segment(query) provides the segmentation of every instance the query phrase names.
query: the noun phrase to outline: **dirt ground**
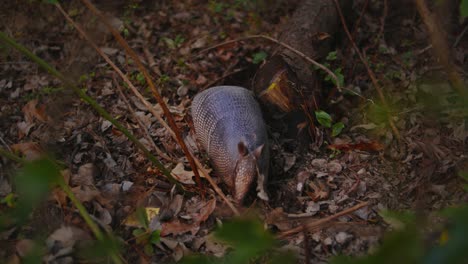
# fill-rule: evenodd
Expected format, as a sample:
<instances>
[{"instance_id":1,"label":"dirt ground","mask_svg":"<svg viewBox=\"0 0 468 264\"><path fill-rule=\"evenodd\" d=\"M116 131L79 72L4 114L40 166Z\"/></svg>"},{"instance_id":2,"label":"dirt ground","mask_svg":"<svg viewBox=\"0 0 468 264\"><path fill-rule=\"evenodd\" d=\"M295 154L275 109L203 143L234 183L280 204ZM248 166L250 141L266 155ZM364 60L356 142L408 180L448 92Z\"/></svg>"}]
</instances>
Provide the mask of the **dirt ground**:
<instances>
[{"instance_id":1,"label":"dirt ground","mask_svg":"<svg viewBox=\"0 0 468 264\"><path fill-rule=\"evenodd\" d=\"M249 196L241 212L255 212L272 232L281 234L298 226L331 216L339 216L308 232L296 232L282 239L283 247L295 251L302 262L307 258L315 263L321 263L338 254L363 255L375 249L389 225L379 213L384 209L399 210L411 209L427 214L450 205L465 203L467 198L459 172L468 170L466 113L456 102L457 96L448 83L446 74L434 58L427 33L415 7L395 1L354 1L347 15L350 30L357 46L366 56L382 87L391 109L384 109L364 67L342 30L333 48L337 59L314 58L343 74L345 88L359 95L348 92L338 93L331 82L324 80L318 87L323 98L319 108L330 114L334 123L342 122L345 129L337 136L332 136L330 128L316 124L322 140L305 143L281 129L289 125L274 116L266 116L271 142L271 173L268 186L270 201L266 203ZM34 160L42 151L51 154L70 168L64 175L73 191L102 229L118 235L126 244L121 256L129 263L170 262L192 252L221 256L227 248L210 240L210 234L218 224L233 217L233 213L205 179L206 200L200 196L187 160L178 144L121 79L66 20L55 6L37 1L9 1L0 13L0 29L65 74L136 136L183 184L189 192L178 191L145 156L118 130L60 82L18 52L0 46L0 145ZM236 42L207 50L217 44L249 35L263 34L278 38L279 31L293 13L298 1L227 1L103 1L97 7L106 13L144 63L164 98L187 144L209 168L205 153L199 153L193 132L189 108L193 95L211 86L225 84L250 87L258 68L275 52L276 44L257 39ZM51 263L74 263L80 258L74 253L79 241L89 239L92 233L70 201L58 191L32 213L28 223L0 233L0 258L17 264L30 242L45 245L44 257ZM138 68L103 25L79 1L63 4L63 9L90 34L92 38L155 107L157 113L162 113ZM137 224L127 219L137 208L159 208L159 215L150 222L161 229L161 239L150 255L132 236ZM454 62L466 80L468 66L468 35L461 34L468 23L446 18L445 24ZM15 191L12 179L17 165L6 159L0 159L0 199ZM400 135L399 140L385 120L389 113ZM338 214L364 202L368 205L344 215ZM230 193L214 174L225 195ZM2 202L0 212L9 208Z\"/></svg>"}]
</instances>

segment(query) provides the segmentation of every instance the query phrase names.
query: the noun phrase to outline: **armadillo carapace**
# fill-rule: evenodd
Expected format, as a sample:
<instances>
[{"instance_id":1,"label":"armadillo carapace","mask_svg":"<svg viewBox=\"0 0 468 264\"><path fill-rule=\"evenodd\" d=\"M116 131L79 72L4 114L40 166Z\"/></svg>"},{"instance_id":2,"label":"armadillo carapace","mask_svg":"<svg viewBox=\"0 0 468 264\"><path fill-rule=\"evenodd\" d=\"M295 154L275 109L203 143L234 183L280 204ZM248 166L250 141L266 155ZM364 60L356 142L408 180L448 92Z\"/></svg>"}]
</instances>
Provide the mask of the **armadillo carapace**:
<instances>
[{"instance_id":1,"label":"armadillo carapace","mask_svg":"<svg viewBox=\"0 0 468 264\"><path fill-rule=\"evenodd\" d=\"M265 125L260 108L251 91L241 87L231 86L218 86L206 90L196 95L192 103L192 116L197 138L207 153L215 170L216 175L219 175L230 189L236 201L240 203L242 202L254 180L257 179L257 196L264 200L269 200L264 188L268 174L269 158L268 140Z\"/></svg>"}]
</instances>

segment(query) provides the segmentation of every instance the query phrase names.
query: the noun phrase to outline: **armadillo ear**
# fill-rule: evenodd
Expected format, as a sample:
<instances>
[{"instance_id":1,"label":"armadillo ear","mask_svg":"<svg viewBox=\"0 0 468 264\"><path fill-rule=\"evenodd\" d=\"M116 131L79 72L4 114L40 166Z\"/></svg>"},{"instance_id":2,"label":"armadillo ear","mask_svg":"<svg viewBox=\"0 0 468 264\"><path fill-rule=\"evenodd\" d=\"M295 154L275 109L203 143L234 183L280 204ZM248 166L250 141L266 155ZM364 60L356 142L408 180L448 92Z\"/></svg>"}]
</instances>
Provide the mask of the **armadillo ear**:
<instances>
[{"instance_id":1,"label":"armadillo ear","mask_svg":"<svg viewBox=\"0 0 468 264\"><path fill-rule=\"evenodd\" d=\"M264 146L264 144L262 144L253 151L254 156L258 159L260 159L261 154Z\"/></svg>"},{"instance_id":2,"label":"armadillo ear","mask_svg":"<svg viewBox=\"0 0 468 264\"><path fill-rule=\"evenodd\" d=\"M238 143L238 147L239 155L242 157L248 155L248 151L247 146L243 143L245 142L241 141Z\"/></svg>"}]
</instances>

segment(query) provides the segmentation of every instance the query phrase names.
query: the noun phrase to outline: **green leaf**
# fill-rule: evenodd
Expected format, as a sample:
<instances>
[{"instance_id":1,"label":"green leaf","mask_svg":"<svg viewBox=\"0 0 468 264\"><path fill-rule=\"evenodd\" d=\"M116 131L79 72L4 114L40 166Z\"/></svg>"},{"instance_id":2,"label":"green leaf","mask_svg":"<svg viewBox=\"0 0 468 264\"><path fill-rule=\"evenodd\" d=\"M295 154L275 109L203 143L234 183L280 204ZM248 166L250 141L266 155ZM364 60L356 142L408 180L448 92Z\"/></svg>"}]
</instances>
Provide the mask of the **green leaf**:
<instances>
[{"instance_id":1,"label":"green leaf","mask_svg":"<svg viewBox=\"0 0 468 264\"><path fill-rule=\"evenodd\" d=\"M253 59L252 63L257 64L261 63L262 61L266 59L267 55L267 53L263 51L256 53L253 55Z\"/></svg>"},{"instance_id":2,"label":"green leaf","mask_svg":"<svg viewBox=\"0 0 468 264\"><path fill-rule=\"evenodd\" d=\"M136 80L141 84L145 84L146 82L146 81L145 77L143 73L139 72L136 76Z\"/></svg>"},{"instance_id":3,"label":"green leaf","mask_svg":"<svg viewBox=\"0 0 468 264\"><path fill-rule=\"evenodd\" d=\"M136 220L137 218L138 223L146 229L148 228L149 223L147 214L145 208L139 207L138 207L135 212Z\"/></svg>"},{"instance_id":4,"label":"green leaf","mask_svg":"<svg viewBox=\"0 0 468 264\"><path fill-rule=\"evenodd\" d=\"M337 51L331 51L333 52L329 52L326 58L326 60L331 61L333 61L337 59Z\"/></svg>"},{"instance_id":5,"label":"green leaf","mask_svg":"<svg viewBox=\"0 0 468 264\"><path fill-rule=\"evenodd\" d=\"M6 204L7 206L11 208L15 207L16 201L16 199L14 193L10 193L2 199L1 198L0 203Z\"/></svg>"},{"instance_id":6,"label":"green leaf","mask_svg":"<svg viewBox=\"0 0 468 264\"><path fill-rule=\"evenodd\" d=\"M315 111L315 115L317 119L317 120L321 125L325 127L330 128L331 126L332 119L330 115L324 111L320 110L319 111Z\"/></svg>"},{"instance_id":7,"label":"green leaf","mask_svg":"<svg viewBox=\"0 0 468 264\"><path fill-rule=\"evenodd\" d=\"M465 18L468 17L468 0L462 0L460 4L460 13L461 17Z\"/></svg>"},{"instance_id":8,"label":"green leaf","mask_svg":"<svg viewBox=\"0 0 468 264\"><path fill-rule=\"evenodd\" d=\"M140 244L148 239L148 235L144 229L136 229L132 231L133 236L136 238L136 243Z\"/></svg>"},{"instance_id":9,"label":"green leaf","mask_svg":"<svg viewBox=\"0 0 468 264\"><path fill-rule=\"evenodd\" d=\"M339 135L342 131L345 126L342 122L339 122L335 123L332 127L332 137L335 137Z\"/></svg>"},{"instance_id":10,"label":"green leaf","mask_svg":"<svg viewBox=\"0 0 468 264\"><path fill-rule=\"evenodd\" d=\"M174 49L176 48L176 44L175 44L174 40L171 39L166 37L163 37L162 39L170 49Z\"/></svg>"},{"instance_id":11,"label":"green leaf","mask_svg":"<svg viewBox=\"0 0 468 264\"><path fill-rule=\"evenodd\" d=\"M160 240L160 230L156 230L152 232L149 240L151 244L157 244Z\"/></svg>"},{"instance_id":12,"label":"green leaf","mask_svg":"<svg viewBox=\"0 0 468 264\"><path fill-rule=\"evenodd\" d=\"M235 249L226 259L228 263L249 263L250 259L260 256L265 253L273 247L275 243L274 236L265 230L261 221L249 219L236 219L224 224L223 227L215 232L215 237L229 244Z\"/></svg>"},{"instance_id":13,"label":"green leaf","mask_svg":"<svg viewBox=\"0 0 468 264\"><path fill-rule=\"evenodd\" d=\"M384 210L379 212L379 214L383 219L386 222L396 229L402 229L402 228L415 222L415 218L416 218L413 212L409 211L399 211L401 212L386 210Z\"/></svg>"},{"instance_id":14,"label":"green leaf","mask_svg":"<svg viewBox=\"0 0 468 264\"><path fill-rule=\"evenodd\" d=\"M460 171L458 174L458 175L467 181L468 181L468 172L464 171Z\"/></svg>"},{"instance_id":15,"label":"green leaf","mask_svg":"<svg viewBox=\"0 0 468 264\"><path fill-rule=\"evenodd\" d=\"M152 245L153 244L146 244L144 247L144 251L146 255L151 256L154 254L154 249Z\"/></svg>"}]
</instances>

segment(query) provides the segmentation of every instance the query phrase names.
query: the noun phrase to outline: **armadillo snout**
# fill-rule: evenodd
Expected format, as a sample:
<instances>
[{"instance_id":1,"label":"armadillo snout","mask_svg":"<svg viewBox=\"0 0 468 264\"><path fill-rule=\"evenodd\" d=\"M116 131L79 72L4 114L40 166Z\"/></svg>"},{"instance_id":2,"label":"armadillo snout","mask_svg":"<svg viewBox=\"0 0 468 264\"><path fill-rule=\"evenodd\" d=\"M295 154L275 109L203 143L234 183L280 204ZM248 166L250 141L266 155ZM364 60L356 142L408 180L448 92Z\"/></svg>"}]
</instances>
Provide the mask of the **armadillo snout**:
<instances>
[{"instance_id":1,"label":"armadillo snout","mask_svg":"<svg viewBox=\"0 0 468 264\"><path fill-rule=\"evenodd\" d=\"M238 160L236 168L234 174L234 197L237 202L240 203L243 201L249 190L253 182L256 178L258 169L257 164L255 157L251 154L249 154L243 157Z\"/></svg>"}]
</instances>

